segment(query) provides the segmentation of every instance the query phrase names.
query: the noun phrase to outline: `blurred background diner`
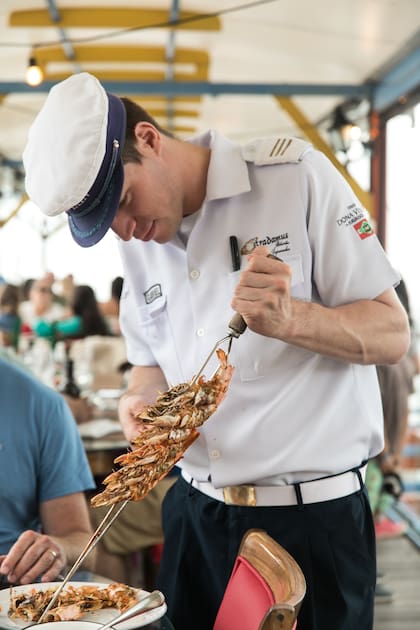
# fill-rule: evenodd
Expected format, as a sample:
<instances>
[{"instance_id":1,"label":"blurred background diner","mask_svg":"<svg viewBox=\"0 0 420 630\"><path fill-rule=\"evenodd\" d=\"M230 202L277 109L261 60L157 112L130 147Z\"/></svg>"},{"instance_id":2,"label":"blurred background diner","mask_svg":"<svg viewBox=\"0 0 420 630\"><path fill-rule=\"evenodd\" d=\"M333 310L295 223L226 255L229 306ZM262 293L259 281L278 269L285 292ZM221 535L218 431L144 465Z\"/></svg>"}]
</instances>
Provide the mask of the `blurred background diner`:
<instances>
[{"instance_id":1,"label":"blurred background diner","mask_svg":"<svg viewBox=\"0 0 420 630\"><path fill-rule=\"evenodd\" d=\"M20 300L18 287L11 284L3 284L0 288L0 341L3 346L12 348L17 351L21 326L21 319L19 313L19 306Z\"/></svg>"},{"instance_id":2,"label":"blurred background diner","mask_svg":"<svg viewBox=\"0 0 420 630\"><path fill-rule=\"evenodd\" d=\"M0 581L4 584L29 584L39 580L47 582L53 580L75 561L93 533L85 492L96 488L80 436L67 406L59 394L41 383L24 369L12 364L9 360L0 358L0 394L2 419L0 423L0 476L2 480L0 495ZM83 568L93 569L95 565L95 552L86 561Z\"/></svg>"},{"instance_id":3,"label":"blurred background diner","mask_svg":"<svg viewBox=\"0 0 420 630\"><path fill-rule=\"evenodd\" d=\"M109 300L99 303L99 307L103 315L107 320L111 331L115 334L121 334L119 323L119 307L123 286L123 279L121 276L117 276L111 281L110 295Z\"/></svg>"},{"instance_id":4,"label":"blurred background diner","mask_svg":"<svg viewBox=\"0 0 420 630\"><path fill-rule=\"evenodd\" d=\"M118 399L125 386L130 368L126 358L125 344L119 330L118 321L119 302L123 283L122 277L116 277L111 282L109 300L100 304L91 286L74 284L72 276L64 278L65 291L50 272L41 277L15 286L4 281L0 286L0 353L10 366L15 365L26 372L32 383L40 383L34 389L45 387L54 389L66 405L79 429L80 437L95 486L99 490L102 479L115 467L113 459L128 449L128 444L121 431L117 416ZM98 552L88 566L104 578L154 589L163 541L161 522L161 502L174 477L162 480L144 501L130 504L99 544ZM103 510L88 507L92 527L96 527L104 516ZM97 491L92 488L85 493L88 500Z\"/></svg>"},{"instance_id":5,"label":"blurred background diner","mask_svg":"<svg viewBox=\"0 0 420 630\"><path fill-rule=\"evenodd\" d=\"M23 325L33 330L38 321L55 322L63 318L66 314L66 309L64 305L54 298L53 287L49 274L45 274L43 277L31 280L26 288L28 295L28 299L22 301L19 306L19 314Z\"/></svg>"}]
</instances>

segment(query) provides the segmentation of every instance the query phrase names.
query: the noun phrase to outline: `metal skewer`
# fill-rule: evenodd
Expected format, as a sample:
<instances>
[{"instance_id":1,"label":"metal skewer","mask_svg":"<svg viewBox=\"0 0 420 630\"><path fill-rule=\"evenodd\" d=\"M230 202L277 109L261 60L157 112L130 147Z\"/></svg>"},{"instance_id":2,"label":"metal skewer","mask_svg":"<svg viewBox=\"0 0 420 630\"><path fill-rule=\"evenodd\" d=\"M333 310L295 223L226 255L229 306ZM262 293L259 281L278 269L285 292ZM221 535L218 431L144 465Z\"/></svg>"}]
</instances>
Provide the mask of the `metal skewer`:
<instances>
[{"instance_id":1,"label":"metal skewer","mask_svg":"<svg viewBox=\"0 0 420 630\"><path fill-rule=\"evenodd\" d=\"M47 606L42 613L36 624L42 623L42 622L46 614L54 605L63 589L86 558L125 507L129 501L127 500L120 504L122 505L116 504L112 505L89 540L73 565L70 569Z\"/></svg>"},{"instance_id":2,"label":"metal skewer","mask_svg":"<svg viewBox=\"0 0 420 630\"><path fill-rule=\"evenodd\" d=\"M206 358L204 362L197 373L190 382L188 386L194 385L202 373L219 346L226 341L229 340L227 356L229 356L232 344L233 338L237 338L246 330L247 326L243 318L239 313L235 313L229 323L228 328L229 333L224 337L217 341Z\"/></svg>"}]
</instances>

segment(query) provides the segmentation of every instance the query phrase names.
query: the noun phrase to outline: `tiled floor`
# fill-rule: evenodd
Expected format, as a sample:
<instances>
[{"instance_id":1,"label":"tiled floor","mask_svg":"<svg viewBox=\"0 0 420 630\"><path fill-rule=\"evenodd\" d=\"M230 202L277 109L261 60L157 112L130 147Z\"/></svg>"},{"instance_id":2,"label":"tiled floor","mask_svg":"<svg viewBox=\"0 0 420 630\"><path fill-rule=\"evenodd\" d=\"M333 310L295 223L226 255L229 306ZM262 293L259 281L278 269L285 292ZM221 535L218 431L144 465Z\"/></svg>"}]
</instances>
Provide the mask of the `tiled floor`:
<instances>
[{"instance_id":1,"label":"tiled floor","mask_svg":"<svg viewBox=\"0 0 420 630\"><path fill-rule=\"evenodd\" d=\"M391 593L391 599L385 602L376 597L375 601L375 617L374 630L420 630L420 601L419 594L420 572L420 550L405 536L396 539L380 541L378 545L378 571L383 574L381 582Z\"/></svg>"},{"instance_id":2,"label":"tiled floor","mask_svg":"<svg viewBox=\"0 0 420 630\"><path fill-rule=\"evenodd\" d=\"M420 378L418 375L415 380L416 390L414 394L410 397L410 407L409 426L407 434L406 446L403 453L401 475L404 488L404 492L400 499L397 509L405 518L409 523L411 532L414 533L413 540L418 539L420 545Z\"/></svg>"},{"instance_id":3,"label":"tiled floor","mask_svg":"<svg viewBox=\"0 0 420 630\"><path fill-rule=\"evenodd\" d=\"M390 511L389 515L393 520L406 522L408 527L405 535L392 540L383 540L378 542L378 571L384 575L380 583L392 593L391 601L385 602L378 597L375 601L375 621L374 630L420 630L420 599L419 595L420 573L420 377L416 376L416 391L410 399L410 409L409 426L406 445L403 456L401 475L404 491L399 500Z\"/></svg>"}]
</instances>

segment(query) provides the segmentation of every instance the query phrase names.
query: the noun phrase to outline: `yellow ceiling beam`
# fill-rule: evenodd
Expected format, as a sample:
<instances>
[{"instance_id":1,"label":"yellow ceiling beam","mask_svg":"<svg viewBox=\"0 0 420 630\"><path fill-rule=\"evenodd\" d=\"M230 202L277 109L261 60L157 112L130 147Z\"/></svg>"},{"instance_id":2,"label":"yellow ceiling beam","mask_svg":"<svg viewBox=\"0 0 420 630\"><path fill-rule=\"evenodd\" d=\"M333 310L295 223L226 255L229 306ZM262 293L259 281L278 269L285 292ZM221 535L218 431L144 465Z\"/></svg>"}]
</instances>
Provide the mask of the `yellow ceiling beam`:
<instances>
[{"instance_id":1,"label":"yellow ceiling beam","mask_svg":"<svg viewBox=\"0 0 420 630\"><path fill-rule=\"evenodd\" d=\"M314 146L325 154L344 177L353 190L356 195L371 215L374 211L372 194L361 187L356 180L352 177L343 164L339 161L331 148L321 135L318 130L309 120L305 115L290 98L277 96L274 95L279 105L284 109L304 135L309 139Z\"/></svg>"},{"instance_id":2,"label":"yellow ceiling beam","mask_svg":"<svg viewBox=\"0 0 420 630\"><path fill-rule=\"evenodd\" d=\"M170 117L185 117L198 118L201 113L195 110L173 108L170 111ZM155 118L164 117L168 117L168 109L162 108L156 108L150 107L152 108L147 108L148 113Z\"/></svg>"},{"instance_id":3,"label":"yellow ceiling beam","mask_svg":"<svg viewBox=\"0 0 420 630\"><path fill-rule=\"evenodd\" d=\"M98 61L103 62L154 62L167 63L167 55L166 48L161 46L151 46L107 45L77 45L73 45L74 57L70 61L75 61L80 63ZM209 55L206 51L199 49L177 48L173 57L170 63L189 64L197 66L209 66ZM34 56L39 64L46 65L53 62L70 62L62 46L41 47L32 48L31 56Z\"/></svg>"},{"instance_id":4,"label":"yellow ceiling beam","mask_svg":"<svg viewBox=\"0 0 420 630\"><path fill-rule=\"evenodd\" d=\"M160 71L143 69L139 70L134 68L144 66L148 64L161 65L166 69L167 63L165 48L154 46L93 46L75 45L74 50L74 56L70 61L61 46L33 48L32 53L43 72L46 80L59 81L72 73L57 70L57 64L68 64L79 63L85 71L89 69L89 64L98 64L91 66L91 70L99 79L108 80L162 80L166 78L165 70ZM174 79L179 81L198 80L208 80L209 55L205 50L180 48L175 53L172 63L175 70ZM127 63L127 67L107 68L100 69L99 65L111 63L123 65ZM49 69L55 64L55 72ZM184 72L180 71L184 66Z\"/></svg>"},{"instance_id":5,"label":"yellow ceiling beam","mask_svg":"<svg viewBox=\"0 0 420 630\"><path fill-rule=\"evenodd\" d=\"M189 20L184 23L174 26L166 26L170 21L170 11L150 8L114 7L60 7L59 6L60 22L53 21L47 9L24 10L12 11L9 16L9 27L29 27L34 28L38 27L83 28L108 28L112 29L157 27L206 31L221 31L221 21L217 16L207 17L203 13L188 11L179 11L178 21Z\"/></svg>"},{"instance_id":6,"label":"yellow ceiling beam","mask_svg":"<svg viewBox=\"0 0 420 630\"><path fill-rule=\"evenodd\" d=\"M153 82L166 80L166 74L164 70L160 71L136 70L126 70L116 69L98 70L97 67L90 69L87 65L84 69L94 75L101 81L125 81L129 82L138 81L149 81ZM202 70L197 70L196 72L186 73L174 71L173 81L198 81L207 80L208 74ZM67 78L73 74L72 72L48 72L40 63L40 67L43 69L45 81L59 82Z\"/></svg>"},{"instance_id":7,"label":"yellow ceiling beam","mask_svg":"<svg viewBox=\"0 0 420 630\"><path fill-rule=\"evenodd\" d=\"M29 198L26 194L23 194L18 204L9 214L5 219L1 219L0 222L0 228L4 227L14 216L16 216L19 211L23 205L27 202Z\"/></svg>"},{"instance_id":8,"label":"yellow ceiling beam","mask_svg":"<svg viewBox=\"0 0 420 630\"><path fill-rule=\"evenodd\" d=\"M201 103L204 97L192 95L188 96L161 97L163 95L142 95L134 96L130 95L130 99L143 106L146 103L153 103L154 105L163 107L170 103Z\"/></svg>"},{"instance_id":9,"label":"yellow ceiling beam","mask_svg":"<svg viewBox=\"0 0 420 630\"><path fill-rule=\"evenodd\" d=\"M182 134L193 134L197 132L197 130L195 127L183 126L176 126L172 129L171 127L171 131L174 133Z\"/></svg>"}]
</instances>

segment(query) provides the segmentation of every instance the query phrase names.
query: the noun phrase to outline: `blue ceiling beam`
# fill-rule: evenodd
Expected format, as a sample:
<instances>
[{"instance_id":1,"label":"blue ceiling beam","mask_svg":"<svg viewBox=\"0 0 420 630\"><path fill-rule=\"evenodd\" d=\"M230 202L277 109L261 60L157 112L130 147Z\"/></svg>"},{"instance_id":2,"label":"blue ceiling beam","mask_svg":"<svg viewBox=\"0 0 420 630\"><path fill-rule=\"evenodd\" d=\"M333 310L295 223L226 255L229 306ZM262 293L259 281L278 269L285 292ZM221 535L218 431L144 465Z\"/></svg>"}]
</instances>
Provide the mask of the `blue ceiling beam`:
<instances>
[{"instance_id":1,"label":"blue ceiling beam","mask_svg":"<svg viewBox=\"0 0 420 630\"><path fill-rule=\"evenodd\" d=\"M68 38L66 31L58 25L61 20L61 16L58 8L56 4L55 0L46 0L48 11L53 22L57 23L57 28L59 33L60 41L63 49L66 55L69 60L75 60L75 54L74 49ZM74 67L77 68L77 71L81 71L79 67L75 65Z\"/></svg>"},{"instance_id":2,"label":"blue ceiling beam","mask_svg":"<svg viewBox=\"0 0 420 630\"><path fill-rule=\"evenodd\" d=\"M176 81L140 82L128 81L101 81L102 85L109 92L121 95L133 95L150 94L164 96L199 95L210 95L214 96L230 94L235 95L270 95L293 96L327 96L362 97L372 98L374 85L368 84L356 85L352 84L320 84L248 83L218 83L187 81L182 82ZM56 82L46 81L35 87L30 87L24 82L0 82L0 94L46 92L54 86Z\"/></svg>"},{"instance_id":3,"label":"blue ceiling beam","mask_svg":"<svg viewBox=\"0 0 420 630\"><path fill-rule=\"evenodd\" d=\"M420 87L420 46L406 56L387 73L383 75L375 86L373 93L373 105L374 109L380 112L392 106L411 92Z\"/></svg>"}]
</instances>

